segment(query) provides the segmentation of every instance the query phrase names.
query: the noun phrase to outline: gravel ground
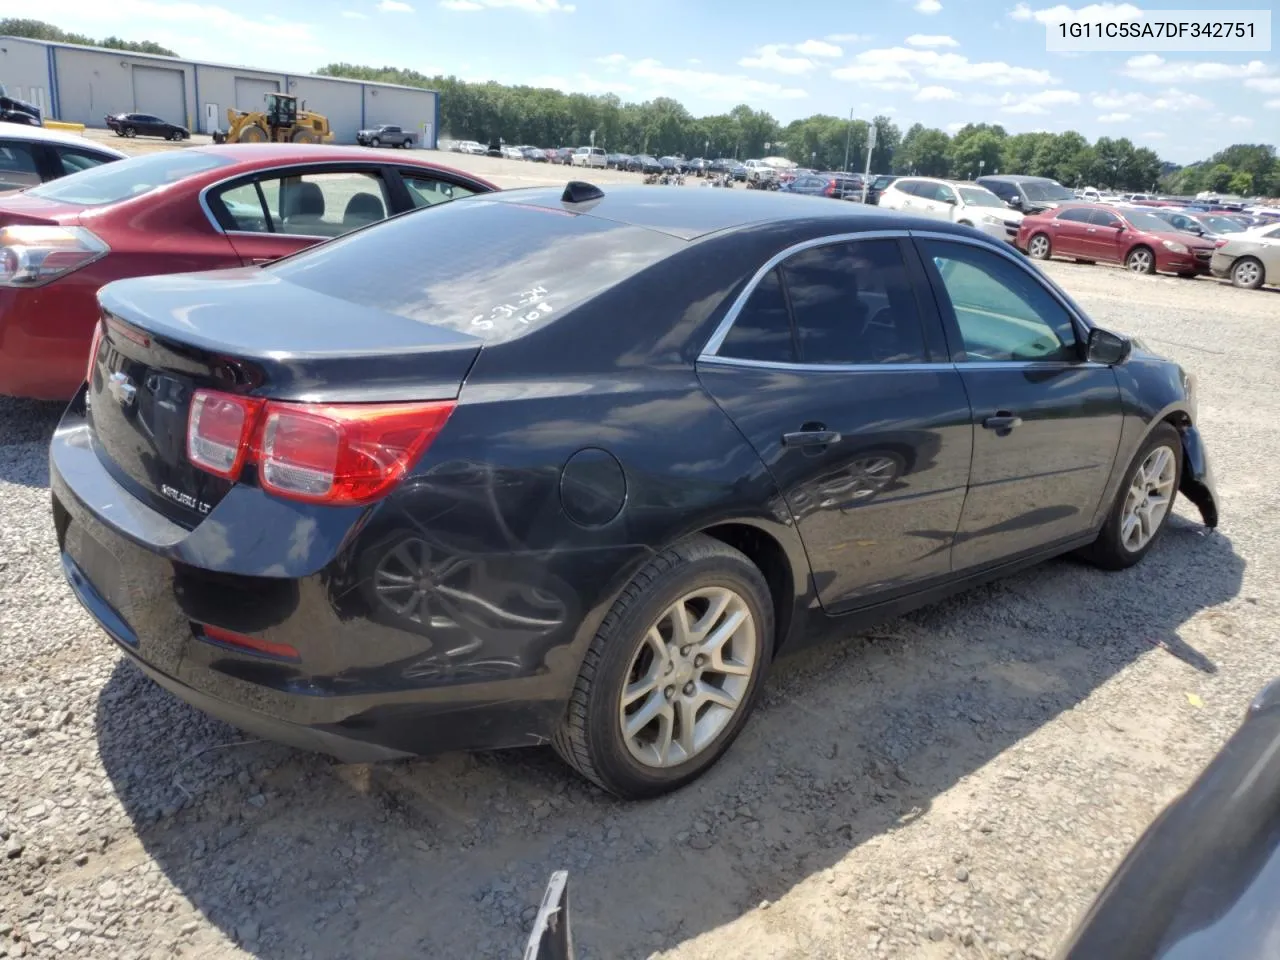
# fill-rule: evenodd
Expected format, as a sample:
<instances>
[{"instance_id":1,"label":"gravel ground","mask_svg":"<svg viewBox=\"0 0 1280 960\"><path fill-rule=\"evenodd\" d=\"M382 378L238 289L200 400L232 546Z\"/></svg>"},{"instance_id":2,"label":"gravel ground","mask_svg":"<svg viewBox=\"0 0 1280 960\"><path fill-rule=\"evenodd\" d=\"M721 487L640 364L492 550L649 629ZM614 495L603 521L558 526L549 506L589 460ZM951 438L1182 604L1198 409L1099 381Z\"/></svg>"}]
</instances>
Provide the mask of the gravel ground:
<instances>
[{"instance_id":1,"label":"gravel ground","mask_svg":"<svg viewBox=\"0 0 1280 960\"><path fill-rule=\"evenodd\" d=\"M778 664L761 708L731 752L700 783L660 802L621 805L575 779L544 749L353 767L250 739L168 696L121 659L63 586L48 511L46 446L59 412L54 406L0 400L0 932L0 957L184 958L515 957L550 871L570 869L575 932L585 958L1048 957L1137 835L1226 739L1253 694L1280 670L1277 511L1265 453L1280 448L1279 294L1238 291L1213 281L1135 277L1114 269L1053 263L1047 267L1101 323L1139 335L1200 374L1202 418L1225 506L1221 530L1207 535L1185 503L1145 563L1123 574L1105 574L1064 559L856 635L833 627L831 643Z\"/></svg>"}]
</instances>

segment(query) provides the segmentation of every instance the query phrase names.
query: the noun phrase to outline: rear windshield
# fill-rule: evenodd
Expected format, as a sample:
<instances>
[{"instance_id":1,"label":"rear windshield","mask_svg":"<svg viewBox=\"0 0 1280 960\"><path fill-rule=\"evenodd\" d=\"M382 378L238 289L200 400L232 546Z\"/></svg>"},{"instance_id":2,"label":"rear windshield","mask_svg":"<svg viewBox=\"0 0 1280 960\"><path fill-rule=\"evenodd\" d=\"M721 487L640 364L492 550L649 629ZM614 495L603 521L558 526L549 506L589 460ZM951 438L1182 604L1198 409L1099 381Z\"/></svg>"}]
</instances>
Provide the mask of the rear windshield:
<instances>
[{"instance_id":1,"label":"rear windshield","mask_svg":"<svg viewBox=\"0 0 1280 960\"><path fill-rule=\"evenodd\" d=\"M280 278L314 292L494 341L511 339L551 321L685 246L684 242L668 235L603 219L476 197L465 199L404 215L297 254L265 268Z\"/></svg>"},{"instance_id":2,"label":"rear windshield","mask_svg":"<svg viewBox=\"0 0 1280 960\"><path fill-rule=\"evenodd\" d=\"M1026 181L1021 184L1023 190L1030 201L1049 201L1074 199L1074 193L1056 182L1047 180L1045 181Z\"/></svg>"},{"instance_id":3,"label":"rear windshield","mask_svg":"<svg viewBox=\"0 0 1280 960\"><path fill-rule=\"evenodd\" d=\"M102 165L28 189L27 194L63 203L90 206L114 203L144 194L189 176L233 164L229 158L209 152L187 150L158 152Z\"/></svg>"}]
</instances>

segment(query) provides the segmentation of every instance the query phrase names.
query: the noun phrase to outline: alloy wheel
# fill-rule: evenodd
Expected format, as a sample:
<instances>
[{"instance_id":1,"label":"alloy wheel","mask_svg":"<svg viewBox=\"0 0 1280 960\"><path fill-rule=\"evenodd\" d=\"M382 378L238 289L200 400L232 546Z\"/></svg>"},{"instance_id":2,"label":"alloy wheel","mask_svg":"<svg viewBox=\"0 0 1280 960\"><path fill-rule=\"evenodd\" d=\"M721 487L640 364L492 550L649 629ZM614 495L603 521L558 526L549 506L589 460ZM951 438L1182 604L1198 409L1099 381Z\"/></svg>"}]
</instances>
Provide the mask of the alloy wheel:
<instances>
[{"instance_id":1,"label":"alloy wheel","mask_svg":"<svg viewBox=\"0 0 1280 960\"><path fill-rule=\"evenodd\" d=\"M687 762L712 744L741 708L750 687L758 647L757 626L745 600L736 591L723 587L706 587L687 594L666 608L647 630L632 659L619 701L620 726L630 755L644 767L669 768Z\"/></svg>"},{"instance_id":2,"label":"alloy wheel","mask_svg":"<svg viewBox=\"0 0 1280 960\"><path fill-rule=\"evenodd\" d=\"M1233 271L1233 278L1237 285L1252 288L1258 284L1261 274L1261 266L1253 260L1246 260L1236 265Z\"/></svg>"},{"instance_id":3,"label":"alloy wheel","mask_svg":"<svg viewBox=\"0 0 1280 960\"><path fill-rule=\"evenodd\" d=\"M1125 501L1120 528L1120 540L1125 549L1133 553L1140 551L1148 544L1158 531L1168 512L1173 499L1176 474L1176 457L1169 447L1162 445L1154 448L1146 457L1132 479Z\"/></svg>"},{"instance_id":4,"label":"alloy wheel","mask_svg":"<svg viewBox=\"0 0 1280 960\"><path fill-rule=\"evenodd\" d=\"M1030 241L1029 248L1029 252L1033 258L1039 259L1043 259L1047 258L1049 249L1049 242L1047 238L1043 236L1036 236Z\"/></svg>"},{"instance_id":5,"label":"alloy wheel","mask_svg":"<svg viewBox=\"0 0 1280 960\"><path fill-rule=\"evenodd\" d=\"M1147 273L1151 272L1152 262L1152 254L1146 250L1140 249L1132 252L1128 258L1127 265L1129 270L1136 273Z\"/></svg>"}]
</instances>

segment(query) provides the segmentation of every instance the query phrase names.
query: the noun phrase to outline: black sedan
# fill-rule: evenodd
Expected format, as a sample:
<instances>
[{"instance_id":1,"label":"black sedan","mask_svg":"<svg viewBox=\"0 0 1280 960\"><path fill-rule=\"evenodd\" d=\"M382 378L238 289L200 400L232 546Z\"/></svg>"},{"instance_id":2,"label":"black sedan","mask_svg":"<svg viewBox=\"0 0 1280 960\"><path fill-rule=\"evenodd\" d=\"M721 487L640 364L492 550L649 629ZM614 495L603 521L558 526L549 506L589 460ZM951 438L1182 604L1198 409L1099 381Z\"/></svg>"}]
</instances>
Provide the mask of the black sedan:
<instances>
[{"instance_id":1,"label":"black sedan","mask_svg":"<svg viewBox=\"0 0 1280 960\"><path fill-rule=\"evenodd\" d=\"M653 173L662 173L665 169L659 160L649 155L643 154L629 157L624 167L628 171L648 174Z\"/></svg>"},{"instance_id":2,"label":"black sedan","mask_svg":"<svg viewBox=\"0 0 1280 960\"><path fill-rule=\"evenodd\" d=\"M851 630L1069 550L1111 570L1137 564L1157 540L1179 491L1215 526L1218 508L1190 378L1179 366L1095 325L1070 298L1015 252L964 227L783 194L695 190L660 196L645 188L574 183L467 198L362 230L265 267L124 280L106 286L87 380L51 441L53 520L66 576L79 599L135 664L176 695L251 732L351 759L549 743L585 777L623 797L655 796L695 779L725 751L745 723L775 655L796 649L834 617Z\"/></svg>"},{"instance_id":3,"label":"black sedan","mask_svg":"<svg viewBox=\"0 0 1280 960\"><path fill-rule=\"evenodd\" d=\"M183 126L166 121L161 118L146 113L118 113L104 117L106 126L119 136L130 138L141 135L161 137L168 140L179 141L189 139L191 135L189 129Z\"/></svg>"}]
</instances>

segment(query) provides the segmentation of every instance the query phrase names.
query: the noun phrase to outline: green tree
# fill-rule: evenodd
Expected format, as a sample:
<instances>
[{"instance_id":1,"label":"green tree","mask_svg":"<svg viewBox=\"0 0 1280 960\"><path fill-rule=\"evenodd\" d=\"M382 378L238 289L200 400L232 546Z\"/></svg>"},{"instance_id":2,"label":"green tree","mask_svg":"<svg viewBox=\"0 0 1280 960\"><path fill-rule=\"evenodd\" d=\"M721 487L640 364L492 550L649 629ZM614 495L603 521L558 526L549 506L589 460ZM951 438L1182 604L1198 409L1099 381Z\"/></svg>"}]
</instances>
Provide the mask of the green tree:
<instances>
[{"instance_id":1,"label":"green tree","mask_svg":"<svg viewBox=\"0 0 1280 960\"><path fill-rule=\"evenodd\" d=\"M896 168L899 172L927 176L942 177L946 176L950 165L950 139L945 132L932 128L925 128L916 123L903 139Z\"/></svg>"},{"instance_id":2,"label":"green tree","mask_svg":"<svg viewBox=\"0 0 1280 960\"><path fill-rule=\"evenodd\" d=\"M951 160L952 174L959 179L972 179L981 173L990 173L1000 168L1006 136L1002 128L970 124L958 131L951 141Z\"/></svg>"},{"instance_id":3,"label":"green tree","mask_svg":"<svg viewBox=\"0 0 1280 960\"><path fill-rule=\"evenodd\" d=\"M1232 193L1244 197L1252 195L1254 191L1254 175L1245 171L1239 171L1232 175L1228 185L1228 190Z\"/></svg>"},{"instance_id":4,"label":"green tree","mask_svg":"<svg viewBox=\"0 0 1280 960\"><path fill-rule=\"evenodd\" d=\"M99 40L80 34L64 31L57 27L39 20L18 18L0 18L0 35L28 38L51 42L103 47L125 51L176 57L179 55L172 50L150 41L128 41L112 36Z\"/></svg>"}]
</instances>

